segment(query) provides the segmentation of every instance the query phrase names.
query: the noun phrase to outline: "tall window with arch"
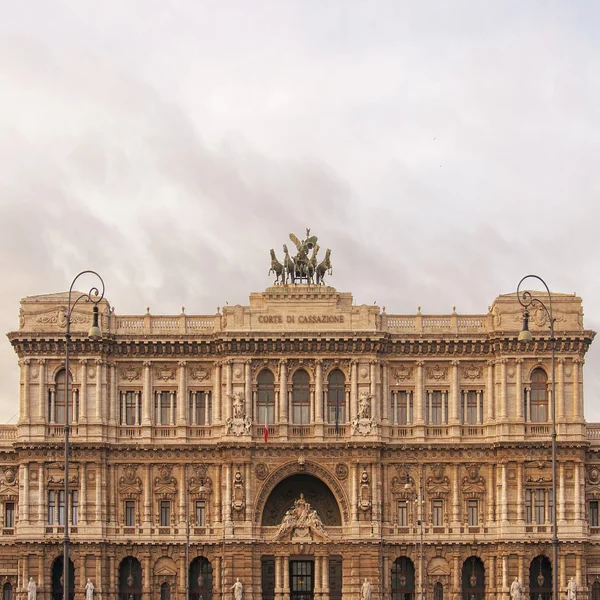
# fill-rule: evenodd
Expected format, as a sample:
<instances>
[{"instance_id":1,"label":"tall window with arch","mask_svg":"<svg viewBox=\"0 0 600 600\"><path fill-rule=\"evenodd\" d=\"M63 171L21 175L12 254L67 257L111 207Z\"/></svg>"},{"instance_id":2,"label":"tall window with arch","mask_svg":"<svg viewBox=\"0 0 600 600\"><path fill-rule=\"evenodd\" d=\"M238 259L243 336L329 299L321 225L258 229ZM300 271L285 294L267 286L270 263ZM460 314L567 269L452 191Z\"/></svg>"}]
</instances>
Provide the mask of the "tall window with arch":
<instances>
[{"instance_id":1,"label":"tall window with arch","mask_svg":"<svg viewBox=\"0 0 600 600\"><path fill-rule=\"evenodd\" d=\"M56 375L54 388L49 390L48 405L48 421L52 423L65 424L65 419L67 407L66 396L66 379L65 370L61 369ZM71 387L73 380L72 373L69 376L70 387L75 401L75 411L70 415L70 421L77 422L79 417L79 413L78 392Z\"/></svg>"},{"instance_id":2,"label":"tall window with arch","mask_svg":"<svg viewBox=\"0 0 600 600\"><path fill-rule=\"evenodd\" d=\"M257 378L257 411L258 415L257 422L263 424L266 422L273 424L275 420L275 382L273 373L267 369L263 369L259 374Z\"/></svg>"},{"instance_id":3,"label":"tall window with arch","mask_svg":"<svg viewBox=\"0 0 600 600\"><path fill-rule=\"evenodd\" d=\"M310 381L308 373L303 370L299 370L294 373L292 380L292 423L301 425L309 423L310 405Z\"/></svg>"},{"instance_id":4,"label":"tall window with arch","mask_svg":"<svg viewBox=\"0 0 600 600\"><path fill-rule=\"evenodd\" d=\"M526 415L528 415L528 420L533 423L543 423L548 421L548 378L546 373L543 369L538 367L531 374L531 384L529 394L525 394L526 401L526 405L528 400L529 407L526 406Z\"/></svg>"},{"instance_id":5,"label":"tall window with arch","mask_svg":"<svg viewBox=\"0 0 600 600\"><path fill-rule=\"evenodd\" d=\"M345 376L338 368L329 373L328 378L327 403L327 419L330 424L341 424L345 422Z\"/></svg>"}]
</instances>

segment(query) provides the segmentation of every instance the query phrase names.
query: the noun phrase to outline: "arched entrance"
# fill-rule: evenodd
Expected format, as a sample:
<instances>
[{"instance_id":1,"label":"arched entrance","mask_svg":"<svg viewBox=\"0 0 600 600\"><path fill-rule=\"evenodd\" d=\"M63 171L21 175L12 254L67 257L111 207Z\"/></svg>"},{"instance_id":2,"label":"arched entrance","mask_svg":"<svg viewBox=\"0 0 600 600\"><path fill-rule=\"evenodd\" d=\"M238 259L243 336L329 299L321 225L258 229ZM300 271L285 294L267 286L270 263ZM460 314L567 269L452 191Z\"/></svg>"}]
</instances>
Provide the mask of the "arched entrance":
<instances>
[{"instance_id":1,"label":"arched entrance","mask_svg":"<svg viewBox=\"0 0 600 600\"><path fill-rule=\"evenodd\" d=\"M12 586L10 582L6 582L3 587L3 600L13 600L13 590Z\"/></svg>"},{"instance_id":2,"label":"arched entrance","mask_svg":"<svg viewBox=\"0 0 600 600\"><path fill-rule=\"evenodd\" d=\"M396 559L391 568L391 586L392 600L413 600L415 595L415 569L412 560L407 557L403 556Z\"/></svg>"},{"instance_id":3,"label":"arched entrance","mask_svg":"<svg viewBox=\"0 0 600 600\"><path fill-rule=\"evenodd\" d=\"M592 586L591 596L592 600L600 600L600 583L599 581L595 581Z\"/></svg>"},{"instance_id":4,"label":"arched entrance","mask_svg":"<svg viewBox=\"0 0 600 600\"><path fill-rule=\"evenodd\" d=\"M529 575L530 600L551 600L552 596L552 567L549 560L546 556L539 555L530 562Z\"/></svg>"},{"instance_id":5,"label":"arched entrance","mask_svg":"<svg viewBox=\"0 0 600 600\"><path fill-rule=\"evenodd\" d=\"M443 600L443 584L439 581L434 584L433 593L434 600Z\"/></svg>"},{"instance_id":6,"label":"arched entrance","mask_svg":"<svg viewBox=\"0 0 600 600\"><path fill-rule=\"evenodd\" d=\"M63 556L59 556L55 560L52 567L51 588L52 600L63 600L64 593L63 588L64 561ZM75 596L75 575L74 566L72 561L69 557L69 596L70 600L73 600Z\"/></svg>"},{"instance_id":7,"label":"arched entrance","mask_svg":"<svg viewBox=\"0 0 600 600\"><path fill-rule=\"evenodd\" d=\"M127 556L121 562L119 566L119 589L118 596L119 600L141 600L142 596L142 568L140 562L135 557Z\"/></svg>"},{"instance_id":8,"label":"arched entrance","mask_svg":"<svg viewBox=\"0 0 600 600\"><path fill-rule=\"evenodd\" d=\"M311 507L315 509L324 526L341 526L342 522L340 510L335 497L327 485L317 477L307 474L297 474L284 479L275 486L268 498L263 511L262 520L262 526L275 526L280 525L286 512L302 494Z\"/></svg>"},{"instance_id":9,"label":"arched entrance","mask_svg":"<svg viewBox=\"0 0 600 600\"><path fill-rule=\"evenodd\" d=\"M483 600L485 592L485 571L484 566L480 558L472 556L464 561L462 571L462 596L463 600Z\"/></svg>"},{"instance_id":10,"label":"arched entrance","mask_svg":"<svg viewBox=\"0 0 600 600\"><path fill-rule=\"evenodd\" d=\"M189 600L212 600L213 573L211 563L204 557L197 557L189 564Z\"/></svg>"}]
</instances>

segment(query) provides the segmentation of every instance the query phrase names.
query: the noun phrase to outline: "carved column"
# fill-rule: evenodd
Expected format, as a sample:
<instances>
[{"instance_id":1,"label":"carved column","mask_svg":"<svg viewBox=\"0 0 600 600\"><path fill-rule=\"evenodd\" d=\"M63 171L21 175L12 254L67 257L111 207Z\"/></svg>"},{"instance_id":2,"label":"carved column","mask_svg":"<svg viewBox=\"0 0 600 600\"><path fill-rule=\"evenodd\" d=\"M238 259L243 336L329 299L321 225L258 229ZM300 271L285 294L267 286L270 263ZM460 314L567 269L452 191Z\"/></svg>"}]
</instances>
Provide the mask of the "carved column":
<instances>
[{"instance_id":1,"label":"carved column","mask_svg":"<svg viewBox=\"0 0 600 600\"><path fill-rule=\"evenodd\" d=\"M251 508L253 505L252 487L251 483L252 475L251 464L246 463L244 467L244 480L246 491L246 509L245 513L246 517L246 520L251 520Z\"/></svg>"},{"instance_id":2,"label":"carved column","mask_svg":"<svg viewBox=\"0 0 600 600\"><path fill-rule=\"evenodd\" d=\"M494 360L487 360L487 387L486 391L487 401L487 419L488 423L492 423L494 419L495 386L494 377Z\"/></svg>"},{"instance_id":3,"label":"carved column","mask_svg":"<svg viewBox=\"0 0 600 600\"><path fill-rule=\"evenodd\" d=\"M38 419L42 422L46 421L48 398L46 382L46 359L41 358L38 362L39 368L39 383L38 404L39 402L38 411Z\"/></svg>"},{"instance_id":4,"label":"carved column","mask_svg":"<svg viewBox=\"0 0 600 600\"><path fill-rule=\"evenodd\" d=\"M87 371L87 359L80 359L81 371L80 395L79 398L79 422L82 424L86 424L88 419L87 418L87 382L88 378Z\"/></svg>"},{"instance_id":5,"label":"carved column","mask_svg":"<svg viewBox=\"0 0 600 600\"><path fill-rule=\"evenodd\" d=\"M322 563L322 596L323 600L329 600L329 576L328 557L326 556L321 557Z\"/></svg>"},{"instance_id":6,"label":"carved column","mask_svg":"<svg viewBox=\"0 0 600 600\"><path fill-rule=\"evenodd\" d=\"M283 587L282 576L282 565L283 557L276 555L275 558L275 571L274 594L276 600L280 600L282 592Z\"/></svg>"},{"instance_id":7,"label":"carved column","mask_svg":"<svg viewBox=\"0 0 600 600\"><path fill-rule=\"evenodd\" d=\"M573 406L572 420L575 421L580 420L583 414L582 405L582 396L580 386L580 369L583 364L583 360L577 357L573 358L572 380L573 380L572 386L573 394L572 408Z\"/></svg>"},{"instance_id":8,"label":"carved column","mask_svg":"<svg viewBox=\"0 0 600 600\"><path fill-rule=\"evenodd\" d=\"M495 483L495 466L490 464L489 471L489 482L487 487L488 493L487 492L488 500L488 516L487 521L490 523L496 521L495 508L495 492L496 488Z\"/></svg>"},{"instance_id":9,"label":"carved column","mask_svg":"<svg viewBox=\"0 0 600 600\"><path fill-rule=\"evenodd\" d=\"M104 367L103 361L100 359L96 359L96 386L95 409L95 418L98 423L102 423L102 390Z\"/></svg>"},{"instance_id":10,"label":"carved column","mask_svg":"<svg viewBox=\"0 0 600 600\"><path fill-rule=\"evenodd\" d=\"M558 511L557 513L559 521L565 521L565 509L566 505L565 498L565 464L561 462L558 466L559 468L559 481L558 496L559 494L558 503Z\"/></svg>"},{"instance_id":11,"label":"carved column","mask_svg":"<svg viewBox=\"0 0 600 600\"><path fill-rule=\"evenodd\" d=\"M416 361L417 368L416 375L415 404L415 417L414 421L415 425L424 425L424 407L423 403L424 399L424 380L423 371L424 361Z\"/></svg>"},{"instance_id":12,"label":"carved column","mask_svg":"<svg viewBox=\"0 0 600 600\"><path fill-rule=\"evenodd\" d=\"M358 409L357 405L358 401L358 361L354 359L351 362L351 381L350 402L349 421L351 421L355 418L358 413Z\"/></svg>"},{"instance_id":13,"label":"carved column","mask_svg":"<svg viewBox=\"0 0 600 600\"><path fill-rule=\"evenodd\" d=\"M556 400L557 418L559 421L563 421L565 417L565 409L564 386L564 366L565 360L563 356L556 359L557 369L557 377L555 391Z\"/></svg>"},{"instance_id":14,"label":"carved column","mask_svg":"<svg viewBox=\"0 0 600 600\"><path fill-rule=\"evenodd\" d=\"M19 421L19 423L29 423L30 419L30 358L25 358L20 361L22 381L21 402Z\"/></svg>"},{"instance_id":15,"label":"carved column","mask_svg":"<svg viewBox=\"0 0 600 600\"><path fill-rule=\"evenodd\" d=\"M507 372L506 365L508 359L504 358L500 360L501 381L500 406L500 421L507 421Z\"/></svg>"},{"instance_id":16,"label":"carved column","mask_svg":"<svg viewBox=\"0 0 600 600\"><path fill-rule=\"evenodd\" d=\"M232 417L232 401L231 397L233 393L233 362L231 359L225 361L225 377L226 389L224 407L225 405L225 412L224 410L225 419Z\"/></svg>"},{"instance_id":17,"label":"carved column","mask_svg":"<svg viewBox=\"0 0 600 600\"><path fill-rule=\"evenodd\" d=\"M290 594L289 577L289 557L284 555L283 560L283 593L284 599L288 599Z\"/></svg>"},{"instance_id":18,"label":"carved column","mask_svg":"<svg viewBox=\"0 0 600 600\"><path fill-rule=\"evenodd\" d=\"M175 419L175 393L172 389L169 393L169 398L170 402L169 407L169 412L168 425L172 426L175 425L176 420Z\"/></svg>"},{"instance_id":19,"label":"carved column","mask_svg":"<svg viewBox=\"0 0 600 600\"><path fill-rule=\"evenodd\" d=\"M222 421L222 402L221 393L222 389L221 376L221 362L215 362L214 365L213 398L213 409L215 417L215 424L220 424Z\"/></svg>"},{"instance_id":20,"label":"carved column","mask_svg":"<svg viewBox=\"0 0 600 600\"><path fill-rule=\"evenodd\" d=\"M515 359L516 367L515 395L516 407L516 420L519 422L523 421L523 411L524 407L523 396L523 385L522 370L523 360L524 359L520 358Z\"/></svg>"},{"instance_id":21,"label":"carved column","mask_svg":"<svg viewBox=\"0 0 600 600\"><path fill-rule=\"evenodd\" d=\"M279 365L280 363L280 407L281 423L288 423L288 409L287 378L287 359L281 359Z\"/></svg>"},{"instance_id":22,"label":"carved column","mask_svg":"<svg viewBox=\"0 0 600 600\"><path fill-rule=\"evenodd\" d=\"M517 464L517 520L518 524L523 524L524 520L523 509L523 464L520 460Z\"/></svg>"},{"instance_id":23,"label":"carved column","mask_svg":"<svg viewBox=\"0 0 600 600\"><path fill-rule=\"evenodd\" d=\"M183 360L178 361L179 371L178 401L177 426L185 426L187 421L186 417L187 409L187 400L188 396L187 389L187 361Z\"/></svg>"},{"instance_id":24,"label":"carved column","mask_svg":"<svg viewBox=\"0 0 600 600\"><path fill-rule=\"evenodd\" d=\"M357 463L351 463L352 499L351 503L352 517L352 522L354 523L358 521L358 487L359 467Z\"/></svg>"},{"instance_id":25,"label":"carved column","mask_svg":"<svg viewBox=\"0 0 600 600\"><path fill-rule=\"evenodd\" d=\"M576 463L574 466L574 518L576 522L579 522L581 518L581 514L580 510L581 506L581 492L580 469L580 465Z\"/></svg>"},{"instance_id":26,"label":"carved column","mask_svg":"<svg viewBox=\"0 0 600 600\"><path fill-rule=\"evenodd\" d=\"M389 367L387 361L382 361L382 389L381 393L382 397L382 419L385 425L389 425L390 417L389 418L390 407L391 401L390 401L389 378Z\"/></svg>"},{"instance_id":27,"label":"carved column","mask_svg":"<svg viewBox=\"0 0 600 600\"><path fill-rule=\"evenodd\" d=\"M100 525L102 524L102 507L103 503L102 494L102 484L104 479L106 475L103 463L99 462L96 469L96 523Z\"/></svg>"},{"instance_id":28,"label":"carved column","mask_svg":"<svg viewBox=\"0 0 600 600\"><path fill-rule=\"evenodd\" d=\"M315 422L322 424L323 422L323 388L322 359L315 359L315 364Z\"/></svg>"},{"instance_id":29,"label":"carved column","mask_svg":"<svg viewBox=\"0 0 600 600\"><path fill-rule=\"evenodd\" d=\"M459 384L459 372L458 370L460 361L456 360L452 360L450 363L452 368L451 375L450 403L451 407L450 412L450 425L456 425L462 423L461 406Z\"/></svg>"},{"instance_id":30,"label":"carved column","mask_svg":"<svg viewBox=\"0 0 600 600\"><path fill-rule=\"evenodd\" d=\"M55 417L56 413L55 409L56 397L56 391L54 387L50 390L50 423L55 423Z\"/></svg>"},{"instance_id":31,"label":"carved column","mask_svg":"<svg viewBox=\"0 0 600 600\"><path fill-rule=\"evenodd\" d=\"M46 483L45 467L44 463L39 463L38 480L38 520L43 526L46 522L45 508L47 503L45 483Z\"/></svg>"},{"instance_id":32,"label":"carved column","mask_svg":"<svg viewBox=\"0 0 600 600\"><path fill-rule=\"evenodd\" d=\"M27 523L29 522L29 500L30 496L29 483L29 463L24 463L22 466L23 495L24 496L20 499L20 503L23 508L22 513L24 522Z\"/></svg>"},{"instance_id":33,"label":"carved column","mask_svg":"<svg viewBox=\"0 0 600 600\"><path fill-rule=\"evenodd\" d=\"M109 411L109 425L115 425L117 418L117 413L116 408L118 399L117 384L117 375L118 375L115 361L111 361L109 364L110 374L110 386L111 394L110 392ZM80 415L81 413L81 400L80 402Z\"/></svg>"},{"instance_id":34,"label":"carved column","mask_svg":"<svg viewBox=\"0 0 600 600\"><path fill-rule=\"evenodd\" d=\"M375 423L379 423L379 405L377 393L377 370L378 362L373 359L370 363L370 393L372 397L371 401L372 403L371 408L373 420Z\"/></svg>"},{"instance_id":35,"label":"carved column","mask_svg":"<svg viewBox=\"0 0 600 600\"><path fill-rule=\"evenodd\" d=\"M318 555L314 557L314 592L315 598L320 598L322 590L321 586L322 586L321 560L322 558Z\"/></svg>"},{"instance_id":36,"label":"carved column","mask_svg":"<svg viewBox=\"0 0 600 600\"><path fill-rule=\"evenodd\" d=\"M502 489L501 496L502 504L501 508L502 514L502 521L505 522L508 520L508 495L507 466L506 462L501 464L502 474Z\"/></svg>"},{"instance_id":37,"label":"carved column","mask_svg":"<svg viewBox=\"0 0 600 600\"><path fill-rule=\"evenodd\" d=\"M151 426L152 402L152 398L151 361L143 361L144 371L143 401L143 420L142 425L147 426Z\"/></svg>"},{"instance_id":38,"label":"carved column","mask_svg":"<svg viewBox=\"0 0 600 600\"><path fill-rule=\"evenodd\" d=\"M152 522L151 497L152 475L152 465L145 465L144 482L144 521L143 523L144 529L149 528Z\"/></svg>"},{"instance_id":39,"label":"carved column","mask_svg":"<svg viewBox=\"0 0 600 600\"><path fill-rule=\"evenodd\" d=\"M245 383L245 414L249 417L254 421L254 415L252 401L252 386L251 369L251 365L252 361L250 359L245 361L244 367Z\"/></svg>"},{"instance_id":40,"label":"carved column","mask_svg":"<svg viewBox=\"0 0 600 600\"><path fill-rule=\"evenodd\" d=\"M222 559L219 555L214 558L215 567L213 570L215 584L214 587L217 597L217 598L221 598L222 588L221 571L222 573Z\"/></svg>"},{"instance_id":41,"label":"carved column","mask_svg":"<svg viewBox=\"0 0 600 600\"><path fill-rule=\"evenodd\" d=\"M79 519L82 525L86 525L87 523L87 465L85 462L81 462L80 465L80 482L81 496L79 504Z\"/></svg>"},{"instance_id":42,"label":"carved column","mask_svg":"<svg viewBox=\"0 0 600 600\"><path fill-rule=\"evenodd\" d=\"M221 465L215 464L212 468L214 481L213 484L214 495L213 502L213 511L215 522L220 523L222 520L222 511L221 502L222 492L221 469Z\"/></svg>"},{"instance_id":43,"label":"carved column","mask_svg":"<svg viewBox=\"0 0 600 600\"><path fill-rule=\"evenodd\" d=\"M453 527L459 526L460 522L460 503L459 499L460 483L460 476L459 465L456 463L453 467L453 483L452 487L453 491L453 506L452 515Z\"/></svg>"}]
</instances>

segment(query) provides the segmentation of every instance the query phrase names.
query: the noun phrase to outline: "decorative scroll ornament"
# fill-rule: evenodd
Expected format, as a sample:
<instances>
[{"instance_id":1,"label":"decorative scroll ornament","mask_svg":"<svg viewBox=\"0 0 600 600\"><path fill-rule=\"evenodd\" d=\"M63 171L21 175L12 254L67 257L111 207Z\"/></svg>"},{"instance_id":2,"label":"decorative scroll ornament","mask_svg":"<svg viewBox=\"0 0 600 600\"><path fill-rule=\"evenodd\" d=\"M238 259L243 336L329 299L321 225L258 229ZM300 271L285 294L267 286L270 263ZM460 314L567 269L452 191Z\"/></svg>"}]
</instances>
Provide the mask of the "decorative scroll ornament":
<instances>
[{"instance_id":1,"label":"decorative scroll ornament","mask_svg":"<svg viewBox=\"0 0 600 600\"><path fill-rule=\"evenodd\" d=\"M358 415L351 421L352 430L353 434L368 435L373 429L373 420L371 414L371 400L373 397L368 391L362 391L359 400Z\"/></svg>"},{"instance_id":2,"label":"decorative scroll ornament","mask_svg":"<svg viewBox=\"0 0 600 600\"><path fill-rule=\"evenodd\" d=\"M61 307L57 310L49 314L41 315L36 319L36 323L51 324L58 324L62 328L67 327L67 311L66 307ZM88 318L82 315L72 314L71 317L71 325L78 324L83 324L87 322Z\"/></svg>"},{"instance_id":3,"label":"decorative scroll ornament","mask_svg":"<svg viewBox=\"0 0 600 600\"><path fill-rule=\"evenodd\" d=\"M236 471L234 478L234 484L232 502L232 508L237 512L242 511L245 507L245 498L244 483L243 478L240 471Z\"/></svg>"},{"instance_id":4,"label":"decorative scroll ornament","mask_svg":"<svg viewBox=\"0 0 600 600\"><path fill-rule=\"evenodd\" d=\"M166 382L170 380L175 380L175 370L167 365L156 369L155 372L156 377Z\"/></svg>"},{"instance_id":5,"label":"decorative scroll ornament","mask_svg":"<svg viewBox=\"0 0 600 600\"><path fill-rule=\"evenodd\" d=\"M304 499L304 495L301 493L299 498L295 501L293 506L285 514L279 530L272 540L275 541L285 538L296 541L330 540L324 529L323 523L316 510Z\"/></svg>"},{"instance_id":6,"label":"decorative scroll ornament","mask_svg":"<svg viewBox=\"0 0 600 600\"><path fill-rule=\"evenodd\" d=\"M324 278L325 274L333 274L330 259L331 250L327 248L324 260L318 262L317 255L320 248L317 242L318 237L310 235L310 229L306 228L306 239L300 240L293 232L288 235L296 247L298 253L291 258L286 244L282 246L285 254L283 264L278 260L273 249L270 250L271 260L271 265L268 275L272 273L276 275L275 285L291 283L293 284L300 283L321 285L325 283Z\"/></svg>"},{"instance_id":7,"label":"decorative scroll ornament","mask_svg":"<svg viewBox=\"0 0 600 600\"><path fill-rule=\"evenodd\" d=\"M139 381L141 378L141 368L131 367L133 366L129 366L121 369L120 374L122 379L131 382L135 381L133 380Z\"/></svg>"},{"instance_id":8,"label":"decorative scroll ornament","mask_svg":"<svg viewBox=\"0 0 600 600\"><path fill-rule=\"evenodd\" d=\"M463 368L463 372L462 373L464 378L472 380L478 379L482 378L483 370L481 367L476 365L472 363Z\"/></svg>"},{"instance_id":9,"label":"decorative scroll ornament","mask_svg":"<svg viewBox=\"0 0 600 600\"><path fill-rule=\"evenodd\" d=\"M361 475L360 489L359 494L358 508L364 512L368 511L371 507L371 491L369 477L367 472L363 471Z\"/></svg>"},{"instance_id":10,"label":"decorative scroll ornament","mask_svg":"<svg viewBox=\"0 0 600 600\"><path fill-rule=\"evenodd\" d=\"M201 382L210 378L210 372L205 368L201 365L199 365L191 369L190 375L191 379L196 381Z\"/></svg>"},{"instance_id":11,"label":"decorative scroll ornament","mask_svg":"<svg viewBox=\"0 0 600 600\"><path fill-rule=\"evenodd\" d=\"M398 384L409 379L412 379L412 375L413 371L412 367L408 367L405 365L401 365L397 368L392 368L392 376L395 380L396 384Z\"/></svg>"},{"instance_id":12,"label":"decorative scroll ornament","mask_svg":"<svg viewBox=\"0 0 600 600\"><path fill-rule=\"evenodd\" d=\"M438 381L447 378L448 374L448 367L442 367L438 365L431 366L426 369L426 375L428 379L432 379Z\"/></svg>"},{"instance_id":13,"label":"decorative scroll ornament","mask_svg":"<svg viewBox=\"0 0 600 600\"><path fill-rule=\"evenodd\" d=\"M232 402L233 416L226 419L226 433L238 436L245 435L250 435L252 422L249 416L245 415L245 406L244 395L240 391L228 396Z\"/></svg>"}]
</instances>

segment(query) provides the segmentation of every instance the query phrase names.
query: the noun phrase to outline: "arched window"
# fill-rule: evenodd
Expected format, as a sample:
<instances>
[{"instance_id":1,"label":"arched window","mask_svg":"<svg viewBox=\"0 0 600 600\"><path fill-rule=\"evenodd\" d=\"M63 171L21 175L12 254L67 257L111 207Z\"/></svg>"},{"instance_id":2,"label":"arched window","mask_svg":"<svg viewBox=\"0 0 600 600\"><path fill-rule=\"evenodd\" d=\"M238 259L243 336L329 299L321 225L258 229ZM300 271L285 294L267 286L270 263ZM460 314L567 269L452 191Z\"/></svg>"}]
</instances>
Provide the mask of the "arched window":
<instances>
[{"instance_id":1,"label":"arched window","mask_svg":"<svg viewBox=\"0 0 600 600\"><path fill-rule=\"evenodd\" d=\"M292 422L295 424L309 424L309 416L310 382L308 373L303 370L299 370L293 375L292 384Z\"/></svg>"},{"instance_id":2,"label":"arched window","mask_svg":"<svg viewBox=\"0 0 600 600\"><path fill-rule=\"evenodd\" d=\"M396 559L391 568L391 584L392 600L413 600L415 591L415 572L414 565L408 557L403 556Z\"/></svg>"},{"instance_id":3,"label":"arched window","mask_svg":"<svg viewBox=\"0 0 600 600\"><path fill-rule=\"evenodd\" d=\"M60 424L65 424L65 386L66 382L65 371L64 369L57 373L55 381L54 419L54 422Z\"/></svg>"},{"instance_id":4,"label":"arched window","mask_svg":"<svg viewBox=\"0 0 600 600\"><path fill-rule=\"evenodd\" d=\"M161 589L160 596L161 600L170 600L171 595L170 594L170 586L167 582L163 582L161 585Z\"/></svg>"},{"instance_id":5,"label":"arched window","mask_svg":"<svg viewBox=\"0 0 600 600\"><path fill-rule=\"evenodd\" d=\"M11 583L10 582L6 582L3 587L3 600L12 600L13 596L12 592L13 592Z\"/></svg>"},{"instance_id":6,"label":"arched window","mask_svg":"<svg viewBox=\"0 0 600 600\"><path fill-rule=\"evenodd\" d=\"M129 556L123 559L119 566L119 587L118 600L141 600L142 596L142 569L141 564L137 558Z\"/></svg>"},{"instance_id":7,"label":"arched window","mask_svg":"<svg viewBox=\"0 0 600 600\"><path fill-rule=\"evenodd\" d=\"M543 555L539 555L530 562L529 575L530 600L550 600L552 597L552 567L548 558Z\"/></svg>"},{"instance_id":8,"label":"arched window","mask_svg":"<svg viewBox=\"0 0 600 600\"><path fill-rule=\"evenodd\" d=\"M331 372L328 377L327 406L327 419L329 423L338 425L345 422L345 376L341 371L336 369Z\"/></svg>"},{"instance_id":9,"label":"arched window","mask_svg":"<svg viewBox=\"0 0 600 600\"><path fill-rule=\"evenodd\" d=\"M599 581L595 581L592 586L592 592L591 596L592 600L600 600L600 583Z\"/></svg>"},{"instance_id":10,"label":"arched window","mask_svg":"<svg viewBox=\"0 0 600 600\"><path fill-rule=\"evenodd\" d=\"M485 589L485 571L483 563L479 557L472 556L463 562L462 573L462 596L463 600L483 600Z\"/></svg>"},{"instance_id":11,"label":"arched window","mask_svg":"<svg viewBox=\"0 0 600 600\"><path fill-rule=\"evenodd\" d=\"M213 585L213 572L211 563L204 557L197 557L189 564L189 600L211 600L213 596L212 583Z\"/></svg>"},{"instance_id":12,"label":"arched window","mask_svg":"<svg viewBox=\"0 0 600 600\"><path fill-rule=\"evenodd\" d=\"M540 423L548 421L548 411L547 376L544 370L540 368L536 368L531 375L530 409L531 413L531 422Z\"/></svg>"},{"instance_id":13,"label":"arched window","mask_svg":"<svg viewBox=\"0 0 600 600\"><path fill-rule=\"evenodd\" d=\"M264 369L259 374L257 380L257 423L264 425L267 422L273 425L275 418L275 404L274 381L273 373L269 369Z\"/></svg>"},{"instance_id":14,"label":"arched window","mask_svg":"<svg viewBox=\"0 0 600 600\"><path fill-rule=\"evenodd\" d=\"M443 584L439 581L434 584L434 600L443 600Z\"/></svg>"}]
</instances>

